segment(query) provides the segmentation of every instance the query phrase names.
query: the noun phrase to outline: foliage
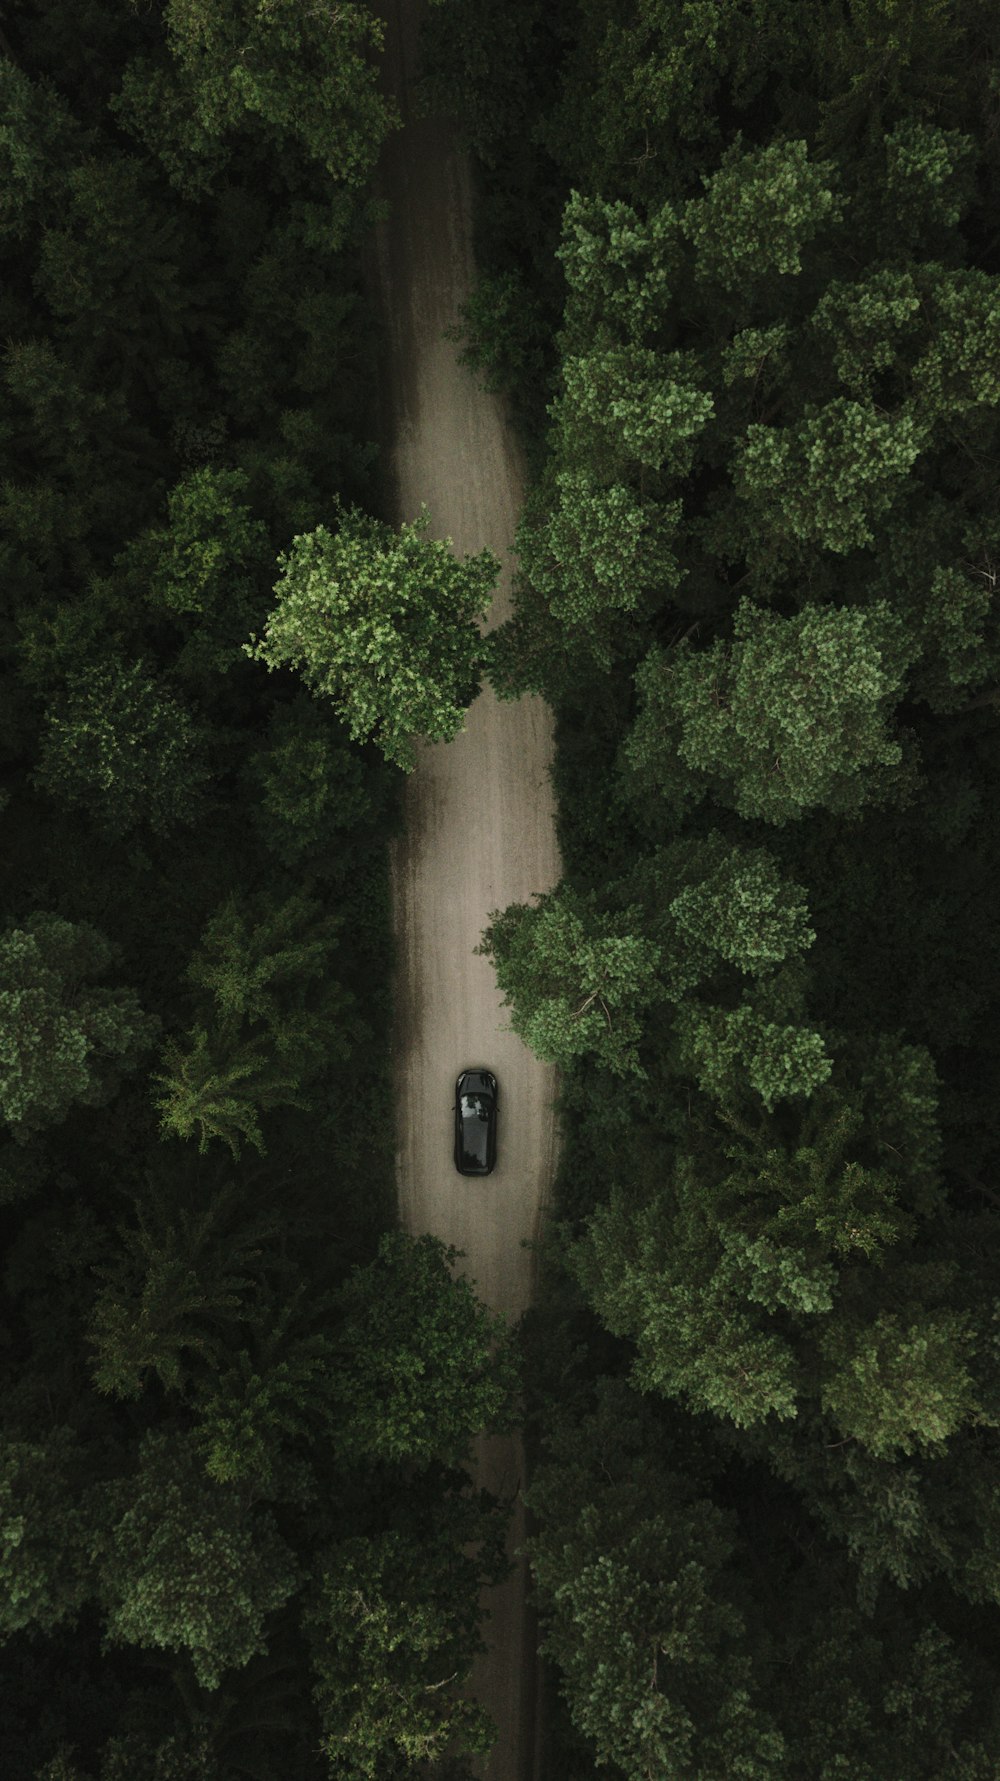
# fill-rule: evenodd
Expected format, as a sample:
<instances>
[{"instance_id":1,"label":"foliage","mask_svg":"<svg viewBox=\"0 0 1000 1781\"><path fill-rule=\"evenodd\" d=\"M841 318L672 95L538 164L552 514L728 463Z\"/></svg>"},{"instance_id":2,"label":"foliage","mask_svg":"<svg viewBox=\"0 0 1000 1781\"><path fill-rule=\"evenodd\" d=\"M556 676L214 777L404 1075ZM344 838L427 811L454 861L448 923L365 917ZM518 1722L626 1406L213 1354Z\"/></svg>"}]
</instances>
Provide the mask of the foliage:
<instances>
[{"instance_id":1,"label":"foliage","mask_svg":"<svg viewBox=\"0 0 1000 1781\"><path fill-rule=\"evenodd\" d=\"M374 1780L402 1759L406 1766L437 1763L447 1751L488 1751L494 1732L485 1709L456 1691L466 1679L479 1643L476 1634L476 1594L483 1581L495 1581L505 1570L497 1516L484 1502L468 1496L458 1499L446 1522L439 1517L368 1540L359 1538L341 1543L326 1553L317 1589L306 1616L323 1731L323 1746L332 1776ZM465 1533L466 1551L460 1551L454 1539L458 1527Z\"/></svg>"},{"instance_id":2,"label":"foliage","mask_svg":"<svg viewBox=\"0 0 1000 1781\"><path fill-rule=\"evenodd\" d=\"M506 1005L513 1008L511 1026L542 1059L565 1065L580 1054L594 1051L606 1067L618 1074L641 1071L636 1045L641 1029L639 1014L661 993L653 975L659 960L659 948L631 930L630 911L619 917L601 913L594 904L565 886L539 897L535 905L512 905L504 912L494 912L478 950L493 960Z\"/></svg>"},{"instance_id":3,"label":"foliage","mask_svg":"<svg viewBox=\"0 0 1000 1781\"><path fill-rule=\"evenodd\" d=\"M509 1343L504 1337L502 1321L479 1304L467 1278L452 1273L459 1254L429 1235L412 1240L393 1233L382 1238L376 1260L351 1276L340 1291L341 1322L331 1387L342 1408L337 1441L343 1456L354 1463L403 1460L425 1465L434 1459L461 1461L474 1431L507 1423L517 1376Z\"/></svg>"},{"instance_id":4,"label":"foliage","mask_svg":"<svg viewBox=\"0 0 1000 1781\"><path fill-rule=\"evenodd\" d=\"M233 1488L207 1482L189 1437L178 1430L147 1435L141 1443L137 1475L106 1488L109 1531L99 1557L102 1591L108 1607L108 1637L115 1642L188 1653L196 1679L206 1688L217 1689L227 1668L240 1667L265 1648L264 1629L267 1617L290 1598L302 1581L293 1556L268 1510L249 1506Z\"/></svg>"},{"instance_id":5,"label":"foliage","mask_svg":"<svg viewBox=\"0 0 1000 1781\"><path fill-rule=\"evenodd\" d=\"M73 923L53 914L35 913L20 927L8 927L0 943L0 1048L2 1111L19 1142L44 1127L65 1119L73 1103L97 1106L114 1095L121 1073L135 1069L160 1027L157 1017L143 1013L134 990L106 988L88 981L105 975L114 960L115 948L88 923Z\"/></svg>"},{"instance_id":6,"label":"foliage","mask_svg":"<svg viewBox=\"0 0 1000 1781\"><path fill-rule=\"evenodd\" d=\"M353 740L374 739L386 758L407 769L414 765L413 736L446 742L459 732L482 650L476 623L485 614L499 567L487 550L459 562L448 544L427 539L428 516L395 531L384 523L355 511L343 515L336 535L323 527L294 541L292 549L278 560L283 575L275 590L279 599L261 638L246 646L248 654L274 668L286 662L300 669L309 688L333 701Z\"/></svg>"}]
</instances>

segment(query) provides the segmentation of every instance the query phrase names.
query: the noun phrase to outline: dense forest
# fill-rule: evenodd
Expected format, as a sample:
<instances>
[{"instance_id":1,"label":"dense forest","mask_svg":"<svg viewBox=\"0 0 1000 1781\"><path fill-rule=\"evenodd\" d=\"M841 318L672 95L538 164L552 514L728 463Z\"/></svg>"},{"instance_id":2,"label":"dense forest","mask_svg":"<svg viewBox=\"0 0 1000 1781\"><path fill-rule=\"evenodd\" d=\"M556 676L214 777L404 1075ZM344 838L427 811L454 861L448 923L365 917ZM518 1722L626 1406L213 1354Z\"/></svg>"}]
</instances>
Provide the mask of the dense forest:
<instances>
[{"instance_id":1,"label":"dense forest","mask_svg":"<svg viewBox=\"0 0 1000 1781\"><path fill-rule=\"evenodd\" d=\"M1000 1773L1000 1126L997 1122L1000 832L991 808L1000 765L1000 528L1000 14L987 0L445 0L432 15L431 90L461 120L479 170L479 286L465 316L465 355L509 400L531 450L532 492L520 527L516 617L497 634L490 672L501 693L542 690L556 708L563 883L533 903L495 912L485 940L519 1032L563 1071L563 1157L543 1291L524 1335L533 1450L531 1557L552 1691L547 1774L574 1781L602 1772L651 1781L986 1781Z\"/></svg>"},{"instance_id":2,"label":"dense forest","mask_svg":"<svg viewBox=\"0 0 1000 1781\"><path fill-rule=\"evenodd\" d=\"M20 0L0 7L0 553L0 837L0 1688L0 1768L8 1781L368 1781L465 1776L491 1728L459 1691L479 1642L478 1591L503 1572L504 1507L470 1487L469 1437L528 1408L532 1571L548 1674L545 1781L994 1781L1000 1770L1000 929L1000 829L989 812L1000 761L1000 17L992 0L434 0L425 34L426 104L457 119L477 167L480 282L464 316L461 351L508 403L531 465L512 621L479 640L496 566L386 525L368 405L378 341L361 282L378 146L397 122L377 82L380 22L357 0ZM555 709L563 883L531 904L494 911L482 940L524 1041L561 1068L562 1160L538 1303L512 1346L435 1243L398 1233L386 1102L392 971L385 849L415 734L448 739L484 675L504 698L541 691Z\"/></svg>"},{"instance_id":3,"label":"dense forest","mask_svg":"<svg viewBox=\"0 0 1000 1781\"><path fill-rule=\"evenodd\" d=\"M386 859L409 731L444 733L460 724L478 632L458 614L486 597L493 569L385 525L368 409L377 341L359 277L377 148L395 121L376 84L380 27L364 6L213 0L23 0L0 9L0 525L3 693L0 708L0 1266L0 1770L7 1781L295 1781L468 1772L458 1753L490 1741L483 1712L442 1685L465 1674L479 1645L478 1590L503 1570L504 1506L469 1488L469 1436L509 1416L514 1356L439 1244L398 1234L387 1084L391 954ZM433 684L403 701L393 665L362 675L391 625L381 608L427 587L452 616ZM330 638L313 612L316 565L355 590Z\"/></svg>"}]
</instances>

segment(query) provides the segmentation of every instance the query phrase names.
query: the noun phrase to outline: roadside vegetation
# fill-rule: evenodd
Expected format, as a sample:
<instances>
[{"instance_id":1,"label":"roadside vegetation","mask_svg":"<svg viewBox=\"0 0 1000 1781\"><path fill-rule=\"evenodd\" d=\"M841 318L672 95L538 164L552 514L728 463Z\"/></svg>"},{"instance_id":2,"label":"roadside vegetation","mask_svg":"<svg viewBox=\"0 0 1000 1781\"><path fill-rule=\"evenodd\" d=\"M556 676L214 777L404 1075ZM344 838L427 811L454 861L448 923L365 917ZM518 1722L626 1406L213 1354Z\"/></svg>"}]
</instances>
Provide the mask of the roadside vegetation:
<instances>
[{"instance_id":1,"label":"roadside vegetation","mask_svg":"<svg viewBox=\"0 0 1000 1781\"><path fill-rule=\"evenodd\" d=\"M477 674L475 625L441 636L441 598L471 614L489 599L492 566L384 527L368 411L375 343L358 273L375 155L393 120L375 85L380 28L365 5L233 0L30 0L0 9L0 602L0 1268L0 1770L7 1781L304 1781L469 1773L461 1753L490 1742L486 1715L456 1692L480 1644L479 1586L503 1573L504 1506L469 1488L470 1437L509 1418L516 1377L510 1345L436 1244L397 1232L388 1067L391 949L386 860L410 730L455 733ZM317 573L342 630L304 632Z\"/></svg>"},{"instance_id":2,"label":"roadside vegetation","mask_svg":"<svg viewBox=\"0 0 1000 1781\"><path fill-rule=\"evenodd\" d=\"M491 1729L461 1688L480 1641L479 1587L503 1574L504 1506L469 1487L469 1440L516 1415L518 1356L436 1244L397 1232L386 1078L392 966L385 856L414 733L448 740L484 676L507 698L539 690L556 708L563 883L531 904L494 911L483 937L517 1031L562 1073L566 1137L540 1301L521 1331L532 1461L531 1558L550 1684L545 1776L577 1781L994 1781L1000 1765L1000 1127L998 1123L1000 566L1000 23L985 0L434 0L426 29L427 102L459 119L478 162L481 281L466 313L462 350L509 402L532 465L512 620L481 642L496 564L385 526L367 412L375 343L359 284L372 166L393 119L375 80L381 27L365 5L243 0L31 0L0 8L0 673L0 1676L4 1781L461 1781Z\"/></svg>"},{"instance_id":3,"label":"roadside vegetation","mask_svg":"<svg viewBox=\"0 0 1000 1781\"><path fill-rule=\"evenodd\" d=\"M512 620L496 634L488 670L502 694L542 691L556 707L563 883L533 904L496 911L485 938L517 1032L562 1070L566 1134L543 1292L524 1330L533 1450L531 1558L552 1691L545 1773L576 1781L607 1773L636 1781L990 1781L1000 1766L1000 1374L996 1319L1000 1214L998 877L1000 473L1000 27L986 0L564 1L437 0L427 55L433 101L460 115L479 166L481 282L465 316L466 356L509 398L533 465Z\"/></svg>"}]
</instances>

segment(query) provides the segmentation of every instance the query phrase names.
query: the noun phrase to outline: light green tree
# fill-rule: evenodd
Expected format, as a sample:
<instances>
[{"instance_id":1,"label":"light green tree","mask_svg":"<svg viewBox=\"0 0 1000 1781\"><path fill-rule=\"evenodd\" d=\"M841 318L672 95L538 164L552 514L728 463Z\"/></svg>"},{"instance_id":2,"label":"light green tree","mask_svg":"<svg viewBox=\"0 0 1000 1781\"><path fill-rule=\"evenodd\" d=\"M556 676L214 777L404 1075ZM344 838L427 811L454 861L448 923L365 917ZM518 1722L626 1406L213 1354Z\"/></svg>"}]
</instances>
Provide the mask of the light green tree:
<instances>
[{"instance_id":1,"label":"light green tree","mask_svg":"<svg viewBox=\"0 0 1000 1781\"><path fill-rule=\"evenodd\" d=\"M373 739L389 760L409 770L414 763L414 736L445 742L461 731L466 704L476 689L484 650L476 623L486 614L499 566L489 551L459 560L448 543L427 538L428 515L397 530L357 511L343 514L336 535L321 527L297 540L279 562L283 575L276 588L278 602L261 637L244 646L248 655L274 669L287 663L298 668L310 689L331 700L355 741Z\"/></svg>"},{"instance_id":2,"label":"light green tree","mask_svg":"<svg viewBox=\"0 0 1000 1781\"><path fill-rule=\"evenodd\" d=\"M642 709L623 750L623 759L644 790L652 783L681 798L696 799L709 792L743 816L782 825L820 807L842 815L904 795L913 778L903 745L889 726L915 646L900 618L883 601L867 608L811 607L787 619L742 600L734 617L731 640L718 639L705 650L682 644L670 652L654 647L635 676Z\"/></svg>"},{"instance_id":3,"label":"light green tree","mask_svg":"<svg viewBox=\"0 0 1000 1781\"><path fill-rule=\"evenodd\" d=\"M644 1012L664 994L656 976L661 949L642 932L637 909L617 914L602 912L594 901L564 884L530 904L516 904L494 914L477 950L494 962L498 983L512 1012L511 1026L539 1058L565 1066L583 1054L591 1053L615 1074L642 1073L638 1052Z\"/></svg>"},{"instance_id":4,"label":"light green tree","mask_svg":"<svg viewBox=\"0 0 1000 1781\"><path fill-rule=\"evenodd\" d=\"M775 142L745 150L739 140L727 150L717 171L702 177L706 196L690 201L683 213L683 228L694 245L696 275L702 282L740 293L778 275L795 275L802 271L801 251L822 228L838 221L844 207L835 190L835 168L831 162L810 162L807 143L802 139Z\"/></svg>"}]
</instances>

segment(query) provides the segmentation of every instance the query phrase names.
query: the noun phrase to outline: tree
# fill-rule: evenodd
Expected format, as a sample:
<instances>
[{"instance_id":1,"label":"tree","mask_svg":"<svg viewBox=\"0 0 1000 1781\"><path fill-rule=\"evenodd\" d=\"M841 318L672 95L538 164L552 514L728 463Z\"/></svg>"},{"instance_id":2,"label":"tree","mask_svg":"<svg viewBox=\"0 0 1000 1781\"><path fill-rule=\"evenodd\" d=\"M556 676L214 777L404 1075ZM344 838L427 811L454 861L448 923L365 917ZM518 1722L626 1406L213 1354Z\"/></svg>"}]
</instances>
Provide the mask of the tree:
<instances>
[{"instance_id":1,"label":"tree","mask_svg":"<svg viewBox=\"0 0 1000 1781\"><path fill-rule=\"evenodd\" d=\"M93 1306L88 1337L93 1351L92 1374L97 1390L122 1399L137 1399L153 1377L167 1391L186 1392L192 1371L221 1369L233 1332L253 1320L255 1303L280 1223L274 1216L248 1220L230 1183L198 1198L196 1205L173 1204L153 1182L146 1193L134 1199L134 1222L119 1227L116 1251L96 1269L103 1283Z\"/></svg>"},{"instance_id":2,"label":"tree","mask_svg":"<svg viewBox=\"0 0 1000 1781\"><path fill-rule=\"evenodd\" d=\"M244 472L201 467L182 479L168 495L166 524L150 528L133 540L115 562L116 579L158 615L167 613L186 636L175 669L184 678L204 681L211 671L226 671L242 661L241 646L248 628L262 616L272 558L266 525L254 515L247 497L251 481Z\"/></svg>"},{"instance_id":3,"label":"tree","mask_svg":"<svg viewBox=\"0 0 1000 1781\"><path fill-rule=\"evenodd\" d=\"M163 1053L163 1068L151 1078L159 1092L153 1101L161 1115L161 1135L187 1139L197 1133L199 1154L205 1154L212 1137L226 1143L234 1160L239 1158L241 1140L263 1154L265 1148L260 1126L260 1113L280 1106L306 1106L300 1090L300 1077L294 1066L281 1060L269 1045L236 1039L231 1033L196 1028L187 1035L186 1046L175 1039L168 1040Z\"/></svg>"},{"instance_id":4,"label":"tree","mask_svg":"<svg viewBox=\"0 0 1000 1781\"><path fill-rule=\"evenodd\" d=\"M659 784L669 794L693 801L709 792L743 816L783 825L820 806L846 816L868 804L903 797L912 779L903 745L888 728L893 704L901 695L904 672L915 651L900 619L883 602L868 609L811 607L787 620L743 600L734 615L731 641L718 639L706 650L681 644L669 653L654 647L635 676L643 708L623 749L623 763L643 788Z\"/></svg>"},{"instance_id":5,"label":"tree","mask_svg":"<svg viewBox=\"0 0 1000 1781\"><path fill-rule=\"evenodd\" d=\"M87 1478L78 1442L72 1430L64 1427L50 1431L44 1439L29 1441L6 1439L0 1458L0 1641L27 1627L44 1633L67 1620L73 1621L94 1587L89 1556L93 1530L82 1500L81 1482Z\"/></svg>"},{"instance_id":6,"label":"tree","mask_svg":"<svg viewBox=\"0 0 1000 1781\"><path fill-rule=\"evenodd\" d=\"M208 1481L191 1437L177 1427L148 1433L142 1440L136 1474L104 1487L109 1529L99 1553L100 1586L110 1642L188 1654L196 1680L206 1689L217 1689L227 1669L243 1667L265 1647L266 1618L290 1599L302 1583L299 1568L268 1509L253 1506L234 1488Z\"/></svg>"},{"instance_id":7,"label":"tree","mask_svg":"<svg viewBox=\"0 0 1000 1781\"><path fill-rule=\"evenodd\" d=\"M664 993L654 976L661 956L657 946L638 932L635 909L617 915L600 912L593 897L585 898L565 884L539 897L535 905L516 904L493 914L478 951L493 961L506 1006L513 1007L511 1026L540 1058L563 1065L590 1051L615 1074L642 1073L638 1055L642 1013Z\"/></svg>"},{"instance_id":8,"label":"tree","mask_svg":"<svg viewBox=\"0 0 1000 1781\"><path fill-rule=\"evenodd\" d=\"M26 1141L37 1131L64 1120L74 1103L97 1106L114 1096L122 1073L135 1069L159 1030L159 1018L143 1013L134 990L103 987L88 981L106 974L117 950L89 924L69 922L55 915L40 913L30 916L23 927L8 927L0 940L0 1110L19 1141Z\"/></svg>"},{"instance_id":9,"label":"tree","mask_svg":"<svg viewBox=\"0 0 1000 1781\"><path fill-rule=\"evenodd\" d=\"M434 1770L447 1751L487 1752L495 1731L483 1707L458 1693L481 1646L477 1598L482 1585L497 1582L507 1569L503 1553L503 1520L484 1493L479 1497L450 1495L398 1527L369 1538L357 1537L342 1542L325 1553L304 1617L323 1729L322 1747L336 1781L375 1781L382 1775L426 1764Z\"/></svg>"},{"instance_id":10,"label":"tree","mask_svg":"<svg viewBox=\"0 0 1000 1781\"><path fill-rule=\"evenodd\" d=\"M167 41L195 127L210 138L225 136L256 116L283 136L297 141L336 181L354 185L366 179L382 138L396 118L393 110L379 94L371 51L382 46L382 25L364 4L302 10L290 0L281 0L262 8L246 0L166 0L165 19ZM151 119L143 106L137 115L149 130ZM134 104L138 96L130 82L125 91ZM133 79L138 83L146 71L140 62Z\"/></svg>"},{"instance_id":11,"label":"tree","mask_svg":"<svg viewBox=\"0 0 1000 1781\"><path fill-rule=\"evenodd\" d=\"M348 1049L343 1024L351 1000L328 973L342 923L337 916L324 913L319 900L300 889L279 904L270 898L232 895L219 906L207 925L186 973L189 981L211 997L212 1014L220 1036L233 1037L242 1032L266 1038L269 1049L295 1069L298 1081L305 1081L332 1058L345 1058Z\"/></svg>"},{"instance_id":12,"label":"tree","mask_svg":"<svg viewBox=\"0 0 1000 1781\"><path fill-rule=\"evenodd\" d=\"M694 245L696 277L705 284L717 284L724 292L738 292L744 298L776 275L796 275L802 271L801 250L815 234L840 220L843 206L835 191L835 168L832 163L810 162L805 140L776 141L744 151L739 137L724 154L718 170L702 177L706 196L690 201L683 213L683 229Z\"/></svg>"},{"instance_id":13,"label":"tree","mask_svg":"<svg viewBox=\"0 0 1000 1781\"><path fill-rule=\"evenodd\" d=\"M684 352L664 354L647 347L609 345L563 359L564 393L551 408L566 459L608 482L643 469L684 477L694 461L696 441L714 415L712 394L702 388L703 374L695 355Z\"/></svg>"},{"instance_id":14,"label":"tree","mask_svg":"<svg viewBox=\"0 0 1000 1781\"><path fill-rule=\"evenodd\" d=\"M476 1298L468 1278L452 1273L459 1254L429 1235L414 1240L392 1232L381 1238L375 1262L355 1269L338 1294L341 1320L331 1385L339 1406L337 1449L354 1464L404 1460L424 1466L437 1459L455 1463L464 1458L472 1435L508 1421L517 1377L514 1356L501 1319L491 1314Z\"/></svg>"},{"instance_id":15,"label":"tree","mask_svg":"<svg viewBox=\"0 0 1000 1781\"><path fill-rule=\"evenodd\" d=\"M292 868L315 856L343 858L348 833L372 818L373 807L364 769L341 727L318 701L301 691L290 704L275 704L268 724L266 745L253 754L246 766L253 820L267 848L286 866Z\"/></svg>"},{"instance_id":16,"label":"tree","mask_svg":"<svg viewBox=\"0 0 1000 1781\"><path fill-rule=\"evenodd\" d=\"M556 473L556 497L550 512L539 522L521 521L517 540L521 569L535 593L543 597L554 617L582 631L606 618L617 624L619 612L640 608L651 591L662 598L681 578L672 546L674 529L680 514L679 502L664 506L639 499L621 482L605 486L584 470L567 470ZM610 654L605 643L603 658L610 665Z\"/></svg>"},{"instance_id":17,"label":"tree","mask_svg":"<svg viewBox=\"0 0 1000 1781\"><path fill-rule=\"evenodd\" d=\"M70 681L65 695L50 708L42 741L35 783L51 796L86 809L110 835L121 836L146 823L156 834L195 821L209 772L198 756L198 729L190 714L170 691L147 674L141 662L110 661L81 668Z\"/></svg>"},{"instance_id":18,"label":"tree","mask_svg":"<svg viewBox=\"0 0 1000 1781\"><path fill-rule=\"evenodd\" d=\"M704 1781L721 1774L762 1778L783 1774L784 1741L766 1709L759 1705L743 1622L728 1574L736 1530L732 1518L698 1490L698 1484L669 1465L655 1420L639 1399L616 1380L599 1382L596 1408L576 1426L559 1426L528 1496L542 1529L528 1545L543 1624L541 1650L558 1665L572 1720L589 1742L598 1764L614 1764L629 1781Z\"/></svg>"},{"instance_id":19,"label":"tree","mask_svg":"<svg viewBox=\"0 0 1000 1781\"><path fill-rule=\"evenodd\" d=\"M261 636L245 646L247 654L274 669L286 663L299 667L309 688L332 700L354 741L373 739L388 759L409 770L414 763L413 736L444 742L458 734L482 657L482 643L475 622L485 615L499 566L488 550L458 561L449 544L427 539L427 515L397 531L357 511L343 514L336 535L322 527L294 541L292 549L278 560L283 575L275 590L279 600Z\"/></svg>"}]
</instances>

